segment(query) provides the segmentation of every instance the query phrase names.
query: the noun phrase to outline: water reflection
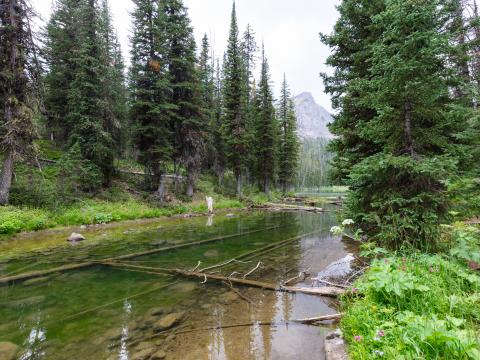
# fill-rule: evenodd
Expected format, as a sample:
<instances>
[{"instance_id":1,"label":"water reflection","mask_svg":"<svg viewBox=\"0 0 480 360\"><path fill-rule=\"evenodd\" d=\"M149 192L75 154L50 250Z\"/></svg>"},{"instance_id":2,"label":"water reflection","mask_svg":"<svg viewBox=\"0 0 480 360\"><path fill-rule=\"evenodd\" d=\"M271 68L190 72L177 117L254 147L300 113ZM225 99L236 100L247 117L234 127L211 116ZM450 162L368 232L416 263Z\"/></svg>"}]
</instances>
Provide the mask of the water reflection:
<instances>
[{"instance_id":1,"label":"water reflection","mask_svg":"<svg viewBox=\"0 0 480 360\"><path fill-rule=\"evenodd\" d=\"M163 316L173 313L185 313L178 329L190 329L250 323L254 325L181 334L169 338L165 336L151 341L152 345L167 352L169 360L207 359L230 360L269 359L321 359L322 345L321 330L315 327L282 325L286 320L323 315L335 312L331 300L304 295L298 295L243 288L237 288L252 304L233 293L230 301L223 301L221 296L231 291L227 286L210 282L205 284L181 282L181 286L163 287L175 280L164 276L97 267L83 271L66 273L44 280L44 284L18 285L0 289L0 326L0 340L23 344L24 356L21 360L42 359L101 359L130 360L137 350L132 341L143 340L153 334L153 324ZM306 236L285 246L252 258L250 263L233 263L215 271L228 275L235 271L244 274L261 260L266 266L256 271L251 277L274 283L279 283L310 267L312 273L319 272L329 264L351 252L349 245L332 236L328 230L336 221L331 214L275 213L253 213L228 219L221 216L183 220L172 227L165 225L133 228L125 233L125 228L110 231L106 242L62 248L60 252L47 252L43 255L31 254L11 265L21 266L28 257L40 262L58 258L77 259L83 256L96 257L146 249L187 241L199 241L223 234L233 234L256 230L260 231L226 240L135 259L135 264L168 268L191 268L201 260L204 267L219 264L277 241L285 240L317 230L322 230L318 234ZM278 326L261 326L257 322L272 322ZM135 328L130 327L133 321L140 325Z\"/></svg>"},{"instance_id":2,"label":"water reflection","mask_svg":"<svg viewBox=\"0 0 480 360\"><path fill-rule=\"evenodd\" d=\"M45 351L42 348L47 339L46 333L46 329L42 328L40 324L41 322L41 313L37 313L36 322L34 326L31 330L27 338L24 343L24 351L21 356L19 360L25 360L41 358L45 355Z\"/></svg>"}]
</instances>

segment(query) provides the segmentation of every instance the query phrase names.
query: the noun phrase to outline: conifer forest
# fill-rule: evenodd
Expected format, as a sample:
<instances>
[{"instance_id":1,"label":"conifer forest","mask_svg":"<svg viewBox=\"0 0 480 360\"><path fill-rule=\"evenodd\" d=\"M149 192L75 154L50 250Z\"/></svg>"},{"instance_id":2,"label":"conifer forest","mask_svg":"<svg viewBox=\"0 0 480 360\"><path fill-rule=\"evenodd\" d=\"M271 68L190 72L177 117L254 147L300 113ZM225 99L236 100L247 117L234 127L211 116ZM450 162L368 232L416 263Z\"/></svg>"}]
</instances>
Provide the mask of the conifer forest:
<instances>
[{"instance_id":1,"label":"conifer forest","mask_svg":"<svg viewBox=\"0 0 480 360\"><path fill-rule=\"evenodd\" d=\"M289 2L285 0L202 0L202 6L189 0L0 0L0 360L99 359L111 360L402 359L480 359L480 3L476 0L337 0ZM198 33L205 24L216 31Z\"/></svg>"}]
</instances>

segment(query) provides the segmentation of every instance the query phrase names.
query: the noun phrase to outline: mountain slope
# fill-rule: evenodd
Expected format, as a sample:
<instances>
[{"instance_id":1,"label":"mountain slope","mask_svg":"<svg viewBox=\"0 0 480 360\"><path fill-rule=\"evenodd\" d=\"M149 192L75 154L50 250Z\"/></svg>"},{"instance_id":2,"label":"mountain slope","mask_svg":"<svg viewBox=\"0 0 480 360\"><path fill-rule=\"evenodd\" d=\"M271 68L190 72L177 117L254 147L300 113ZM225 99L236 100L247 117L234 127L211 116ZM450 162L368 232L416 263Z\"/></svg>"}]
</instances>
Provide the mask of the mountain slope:
<instances>
[{"instance_id":1,"label":"mountain slope","mask_svg":"<svg viewBox=\"0 0 480 360\"><path fill-rule=\"evenodd\" d=\"M333 137L326 125L332 121L332 117L330 113L321 106L316 103L312 94L308 92L304 92L294 98L295 105L298 124L298 130L299 136L303 139L308 139L323 138L330 139Z\"/></svg>"}]
</instances>

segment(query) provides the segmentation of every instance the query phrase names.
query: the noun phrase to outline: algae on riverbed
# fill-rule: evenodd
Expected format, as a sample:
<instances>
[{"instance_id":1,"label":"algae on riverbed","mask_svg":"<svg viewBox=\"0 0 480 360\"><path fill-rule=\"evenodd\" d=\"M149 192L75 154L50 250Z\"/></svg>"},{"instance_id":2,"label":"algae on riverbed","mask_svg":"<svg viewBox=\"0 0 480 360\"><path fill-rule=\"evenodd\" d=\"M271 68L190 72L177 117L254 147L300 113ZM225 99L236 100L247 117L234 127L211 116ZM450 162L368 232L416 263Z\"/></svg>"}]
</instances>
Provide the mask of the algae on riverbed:
<instances>
[{"instance_id":1,"label":"algae on riverbed","mask_svg":"<svg viewBox=\"0 0 480 360\"><path fill-rule=\"evenodd\" d=\"M25 355L22 359L133 359L135 353L146 350L165 351L169 359L185 358L185 351L196 359L210 358L227 359L252 359L268 354L276 358L287 358L294 350L298 351L298 359L311 359L311 354L321 350L318 328L301 326L287 328L254 326L242 329L216 330L174 336L174 331L148 340L159 329L154 326L164 317L182 314L172 325L171 329L184 329L252 321L281 321L289 318L315 316L333 312L331 300L302 295L268 293L255 289L238 289L256 305L250 306L245 300L226 295L228 288L213 283L201 284L176 278L97 267L88 270L59 274L38 283L24 283L0 289L0 315L2 322L0 329L0 341L8 341L19 345ZM272 282L277 282L313 265L312 272L321 270L331 262L346 255L349 246L327 232L334 221L332 214L248 213L234 218L215 217L213 226L206 226L206 218L182 219L148 223L91 230L84 245L73 246L47 241L50 250L41 247L42 239L36 238L40 245L35 252L18 257L15 251L9 251L2 257L7 261L3 274L34 264L33 268L83 258L98 258L153 248L152 242L158 240L187 242L209 238L219 234L241 233L256 229L261 231L214 243L138 258L134 263L150 266L192 268L201 260L203 267L216 264L273 242L322 229L318 235L307 236L258 259L264 261L264 268L253 275ZM256 264L245 263L221 270L246 272ZM137 347L144 341L152 345L144 349ZM300 342L309 339L311 344L303 347Z\"/></svg>"}]
</instances>

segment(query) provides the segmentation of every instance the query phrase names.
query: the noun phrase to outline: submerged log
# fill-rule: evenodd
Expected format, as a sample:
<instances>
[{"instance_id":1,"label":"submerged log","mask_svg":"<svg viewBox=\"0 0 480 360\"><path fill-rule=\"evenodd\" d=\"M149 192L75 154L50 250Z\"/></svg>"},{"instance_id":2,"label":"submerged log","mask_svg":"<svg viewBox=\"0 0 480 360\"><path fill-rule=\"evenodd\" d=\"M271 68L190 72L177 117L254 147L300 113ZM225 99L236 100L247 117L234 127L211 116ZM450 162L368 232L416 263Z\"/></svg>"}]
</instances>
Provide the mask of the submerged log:
<instances>
[{"instance_id":1,"label":"submerged log","mask_svg":"<svg viewBox=\"0 0 480 360\"><path fill-rule=\"evenodd\" d=\"M221 236L201 241L193 242L165 247L153 249L145 251L133 253L115 257L103 259L96 261L91 261L75 264L71 264L44 270L34 271L0 278L0 286L15 282L22 281L45 276L61 272L64 272L74 270L84 269L98 265L104 262L127 260L168 251L216 242L232 238L269 230L280 228L278 227L273 227L249 231L225 236Z\"/></svg>"},{"instance_id":2,"label":"submerged log","mask_svg":"<svg viewBox=\"0 0 480 360\"><path fill-rule=\"evenodd\" d=\"M153 272L158 271L160 276L165 272L191 278L198 278L205 282L209 280L212 280L220 282L226 282L243 286L258 288L274 291L298 293L313 295L335 297L344 293L345 290L335 287L306 288L302 287L278 286L274 284L253 280L241 279L214 274L209 274L192 271L189 271L177 269L170 269L150 267L114 262L103 262L103 264L112 267L142 270Z\"/></svg>"}]
</instances>

